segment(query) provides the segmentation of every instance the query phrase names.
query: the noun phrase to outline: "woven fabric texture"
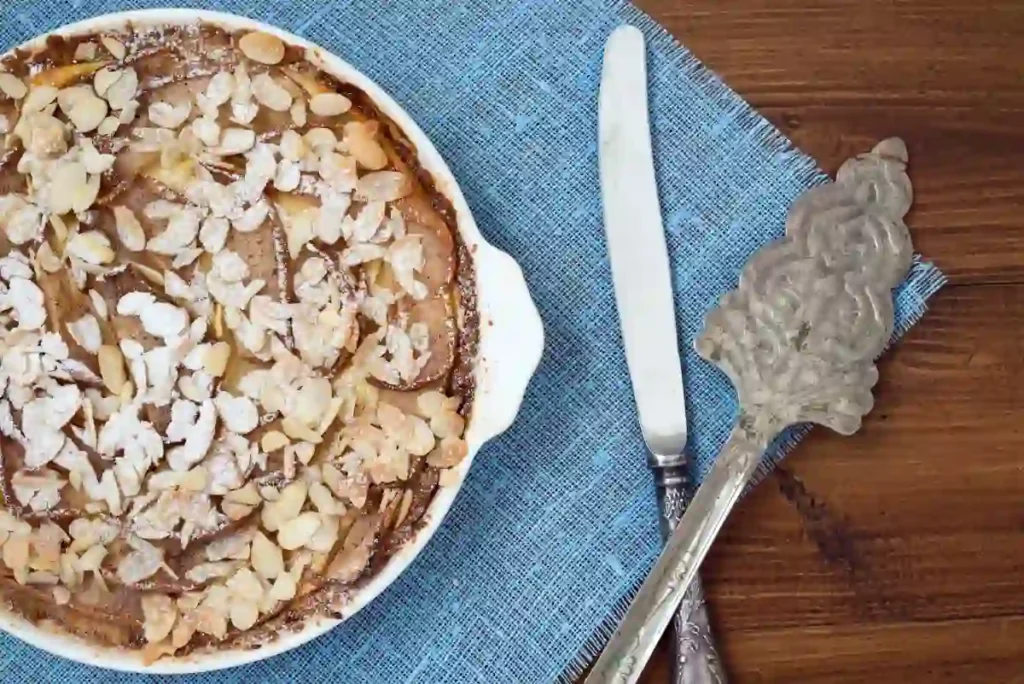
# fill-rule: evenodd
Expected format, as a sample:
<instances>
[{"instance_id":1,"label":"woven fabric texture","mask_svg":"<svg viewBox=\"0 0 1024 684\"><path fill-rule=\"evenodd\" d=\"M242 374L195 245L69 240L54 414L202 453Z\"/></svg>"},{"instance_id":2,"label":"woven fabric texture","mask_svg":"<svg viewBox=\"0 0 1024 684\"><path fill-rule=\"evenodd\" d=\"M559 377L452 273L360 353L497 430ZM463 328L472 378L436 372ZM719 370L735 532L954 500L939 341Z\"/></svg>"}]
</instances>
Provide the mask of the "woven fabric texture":
<instances>
[{"instance_id":1,"label":"woven fabric texture","mask_svg":"<svg viewBox=\"0 0 1024 684\"><path fill-rule=\"evenodd\" d=\"M191 682L502 683L541 683L572 677L599 649L629 595L651 566L660 546L654 500L621 347L603 233L597 170L596 105L603 41L615 26L626 21L642 27L649 39L651 106L657 173L673 268L681 349L684 355L692 450L700 472L708 469L731 424L736 402L726 379L691 351L704 314L733 285L744 261L755 249L782 233L787 208L800 192L825 179L814 165L644 14L621 0L243 0L179 4L244 14L298 33L338 54L379 82L420 123L450 164L487 239L513 255L523 267L546 324L547 350L515 426L483 448L445 524L413 566L377 600L345 624L299 649L249 667L187 678ZM153 2L5 0L0 6L0 45L4 50L61 24L106 12L177 3ZM62 661L3 634L0 638L0 679L4 682L125 682L147 680ZM943 281L933 266L918 262L896 298L900 334L924 313L926 299ZM796 434L776 445L772 458L781 457Z\"/></svg>"}]
</instances>

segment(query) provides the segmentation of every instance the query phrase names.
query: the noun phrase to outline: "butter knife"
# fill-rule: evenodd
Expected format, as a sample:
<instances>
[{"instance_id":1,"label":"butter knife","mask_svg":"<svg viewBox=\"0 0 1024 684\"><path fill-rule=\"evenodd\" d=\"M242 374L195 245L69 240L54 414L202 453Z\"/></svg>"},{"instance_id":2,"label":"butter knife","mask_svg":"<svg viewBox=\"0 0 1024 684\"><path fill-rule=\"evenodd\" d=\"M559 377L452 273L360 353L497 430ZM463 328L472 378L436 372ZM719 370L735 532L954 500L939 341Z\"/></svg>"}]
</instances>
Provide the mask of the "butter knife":
<instances>
[{"instance_id":1,"label":"butter knife","mask_svg":"<svg viewBox=\"0 0 1024 684\"><path fill-rule=\"evenodd\" d=\"M682 515L689 500L685 402L668 257L655 180L648 119L644 36L638 29L625 25L615 30L607 41L600 91L599 116L600 171L607 242L626 357L644 439L649 451L648 463L654 477L661 518L661 532L666 539ZM713 643L701 583L692 583L674 619L673 681L677 684L724 684L725 680Z\"/></svg>"}]
</instances>

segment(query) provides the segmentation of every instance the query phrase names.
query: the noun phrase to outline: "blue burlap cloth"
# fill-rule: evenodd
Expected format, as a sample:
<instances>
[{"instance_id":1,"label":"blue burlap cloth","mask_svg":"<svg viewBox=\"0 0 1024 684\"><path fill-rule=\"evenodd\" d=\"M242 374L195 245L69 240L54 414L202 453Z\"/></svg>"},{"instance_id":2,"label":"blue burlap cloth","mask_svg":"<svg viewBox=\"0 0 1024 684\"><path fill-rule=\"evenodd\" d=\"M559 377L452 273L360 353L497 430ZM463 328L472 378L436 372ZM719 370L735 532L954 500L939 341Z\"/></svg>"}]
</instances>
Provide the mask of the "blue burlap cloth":
<instances>
[{"instance_id":1,"label":"blue burlap cloth","mask_svg":"<svg viewBox=\"0 0 1024 684\"><path fill-rule=\"evenodd\" d=\"M547 327L547 353L513 429L482 450L446 522L418 560L393 586L352 620L302 648L246 668L188 677L189 682L542 683L577 674L603 643L626 598L646 573L660 547L653 496L621 347L603 235L597 171L596 102L603 42L611 29L625 21L642 27L648 36L652 119L659 186L672 262L691 427L691 448L701 471L708 467L730 426L736 402L726 380L691 350L704 313L735 282L742 263L756 248L782 233L786 209L801 191L824 179L812 160L792 149L785 139L639 10L619 0L245 0L186 4L252 16L299 34L339 54L379 82L420 124L450 163L486 238L515 257L524 269ZM75 0L5 0L0 3L0 46L4 49L61 24L103 13L172 3ZM119 682L145 679L93 669L50 656L5 635L0 637L0 682ZM898 332L903 332L924 313L925 301L943 280L931 265L917 263L897 298Z\"/></svg>"}]
</instances>

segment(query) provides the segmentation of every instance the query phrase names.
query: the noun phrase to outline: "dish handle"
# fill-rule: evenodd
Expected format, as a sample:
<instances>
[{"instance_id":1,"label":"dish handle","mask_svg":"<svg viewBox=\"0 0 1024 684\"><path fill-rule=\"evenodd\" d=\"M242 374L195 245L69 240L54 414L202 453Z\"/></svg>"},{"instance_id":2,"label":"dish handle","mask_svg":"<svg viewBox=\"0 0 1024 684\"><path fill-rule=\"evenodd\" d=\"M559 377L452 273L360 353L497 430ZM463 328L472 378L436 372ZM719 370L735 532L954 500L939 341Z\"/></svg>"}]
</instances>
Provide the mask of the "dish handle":
<instances>
[{"instance_id":1,"label":"dish handle","mask_svg":"<svg viewBox=\"0 0 1024 684\"><path fill-rule=\"evenodd\" d=\"M520 408L529 382L540 362L544 347L544 332L541 318L530 294L522 269L510 255L483 242L476 253L477 269L478 305L481 313L479 359L477 371L478 403L486 408L470 422L470 429L481 442L496 437L511 426Z\"/></svg>"}]
</instances>

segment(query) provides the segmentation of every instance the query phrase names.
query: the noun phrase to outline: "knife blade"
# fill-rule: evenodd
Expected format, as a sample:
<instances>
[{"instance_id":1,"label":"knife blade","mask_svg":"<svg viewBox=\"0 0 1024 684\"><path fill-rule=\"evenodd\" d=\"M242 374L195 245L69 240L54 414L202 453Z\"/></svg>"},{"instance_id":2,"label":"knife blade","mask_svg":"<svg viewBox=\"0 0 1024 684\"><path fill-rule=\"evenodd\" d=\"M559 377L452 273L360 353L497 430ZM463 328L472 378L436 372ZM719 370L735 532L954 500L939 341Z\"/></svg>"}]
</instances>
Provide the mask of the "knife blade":
<instances>
[{"instance_id":1,"label":"knife blade","mask_svg":"<svg viewBox=\"0 0 1024 684\"><path fill-rule=\"evenodd\" d=\"M613 32L606 45L599 100L599 163L609 257L626 358L643 436L649 451L648 463L654 475L664 538L670 534L689 502L685 403L669 262L653 163L647 97L644 35L635 27L623 26ZM676 684L723 684L725 679L713 644L701 584L695 580L675 617L673 680Z\"/></svg>"},{"instance_id":2,"label":"knife blade","mask_svg":"<svg viewBox=\"0 0 1024 684\"><path fill-rule=\"evenodd\" d=\"M652 454L667 456L683 455L687 434L684 397L669 264L653 165L647 105L645 47L641 31L625 25L612 33L607 43L600 90L599 113L599 142L600 174L609 257L626 358L644 439Z\"/></svg>"}]
</instances>

